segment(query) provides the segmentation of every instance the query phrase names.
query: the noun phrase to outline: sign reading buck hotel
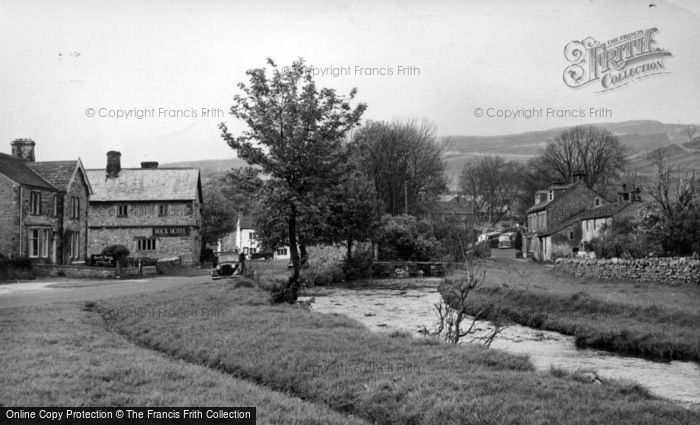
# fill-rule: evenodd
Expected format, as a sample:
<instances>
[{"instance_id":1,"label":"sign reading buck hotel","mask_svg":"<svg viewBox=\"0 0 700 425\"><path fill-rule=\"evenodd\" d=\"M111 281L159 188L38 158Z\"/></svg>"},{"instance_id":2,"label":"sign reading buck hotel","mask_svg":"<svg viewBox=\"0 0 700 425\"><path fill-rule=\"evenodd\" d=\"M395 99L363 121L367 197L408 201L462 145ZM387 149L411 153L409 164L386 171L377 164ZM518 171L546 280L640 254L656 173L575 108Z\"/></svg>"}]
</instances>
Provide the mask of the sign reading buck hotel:
<instances>
[{"instance_id":1,"label":"sign reading buck hotel","mask_svg":"<svg viewBox=\"0 0 700 425\"><path fill-rule=\"evenodd\" d=\"M601 43L590 36L580 41L572 41L565 46L564 53L565 57L571 64L564 69L563 78L565 85L574 88L583 87L593 83L600 84L600 91L610 91L627 85L636 80L668 72L664 61L665 57L671 56L670 52L658 46L654 38L658 28L651 28L622 35Z\"/></svg>"}]
</instances>

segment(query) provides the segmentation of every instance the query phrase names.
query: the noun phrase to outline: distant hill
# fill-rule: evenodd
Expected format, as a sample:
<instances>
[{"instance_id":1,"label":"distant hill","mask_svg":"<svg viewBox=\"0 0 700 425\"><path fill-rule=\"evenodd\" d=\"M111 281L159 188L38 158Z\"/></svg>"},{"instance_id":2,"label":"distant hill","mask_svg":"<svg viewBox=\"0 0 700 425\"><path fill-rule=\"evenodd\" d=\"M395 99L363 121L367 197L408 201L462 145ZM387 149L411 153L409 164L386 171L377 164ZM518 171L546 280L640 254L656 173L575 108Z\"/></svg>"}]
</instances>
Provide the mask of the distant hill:
<instances>
[{"instance_id":1,"label":"distant hill","mask_svg":"<svg viewBox=\"0 0 700 425\"><path fill-rule=\"evenodd\" d=\"M447 172L453 184L455 184L463 166L471 158L486 155L499 155L506 158L526 161L542 153L547 143L568 127L560 127L547 130L496 136L450 136L445 138L447 145L444 157L447 164ZM644 155L670 146L674 146L691 150L696 146L700 145L700 141L688 142L684 124L666 124L658 121L646 120L639 120L614 123L600 123L592 125L607 129L617 136L627 148L631 163L642 174L647 174L656 166L647 159L642 160ZM671 147L669 153L674 155L674 164L687 165L697 164L698 159L693 154L682 160L683 153Z\"/></svg>"},{"instance_id":2,"label":"distant hill","mask_svg":"<svg viewBox=\"0 0 700 425\"><path fill-rule=\"evenodd\" d=\"M199 168L203 180L205 181L211 178L222 175L232 169L244 167L248 165L244 160L237 158L230 158L226 159L216 159L204 160L186 161L161 164L160 167L172 167L195 168Z\"/></svg>"},{"instance_id":3,"label":"distant hill","mask_svg":"<svg viewBox=\"0 0 700 425\"><path fill-rule=\"evenodd\" d=\"M669 165L691 169L700 169L700 137L688 143L683 124L667 124L657 121L645 120L611 123L601 123L593 125L605 128L614 133L628 149L629 159L628 169L647 176L653 175L656 171L654 159L657 152L663 152ZM496 136L464 136L460 135L444 137L447 146L444 155L447 166L447 174L454 186L465 162L472 158L487 155L499 155L509 159L525 161L542 153L547 143L566 127L546 130ZM162 164L163 167L199 167L204 180L221 175L233 168L240 168L248 165L242 160L237 158L189 161Z\"/></svg>"},{"instance_id":4,"label":"distant hill","mask_svg":"<svg viewBox=\"0 0 700 425\"><path fill-rule=\"evenodd\" d=\"M650 177L655 175L657 171L657 159L659 154L663 155L665 164L679 171L691 171L695 170L697 174L700 174L700 138L693 141L680 144L673 144L655 149L649 152L640 153L629 157L627 167L628 171L635 173L643 177Z\"/></svg>"}]
</instances>

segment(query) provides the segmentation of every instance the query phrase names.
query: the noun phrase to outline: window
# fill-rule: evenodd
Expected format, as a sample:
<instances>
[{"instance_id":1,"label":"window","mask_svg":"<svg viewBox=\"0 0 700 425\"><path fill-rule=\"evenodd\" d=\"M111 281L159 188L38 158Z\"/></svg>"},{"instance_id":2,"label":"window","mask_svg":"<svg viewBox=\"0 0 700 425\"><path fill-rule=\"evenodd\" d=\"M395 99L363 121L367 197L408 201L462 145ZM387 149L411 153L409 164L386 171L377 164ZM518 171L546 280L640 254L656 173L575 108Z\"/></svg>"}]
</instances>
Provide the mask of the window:
<instances>
[{"instance_id":1,"label":"window","mask_svg":"<svg viewBox=\"0 0 700 425\"><path fill-rule=\"evenodd\" d=\"M156 248L156 239L150 238L139 238L141 239L137 239L137 248L138 250L147 251L154 251Z\"/></svg>"},{"instance_id":2,"label":"window","mask_svg":"<svg viewBox=\"0 0 700 425\"><path fill-rule=\"evenodd\" d=\"M117 216L120 217L127 217L128 215L128 205L124 204L122 205L118 205L117 208Z\"/></svg>"},{"instance_id":3,"label":"window","mask_svg":"<svg viewBox=\"0 0 700 425\"><path fill-rule=\"evenodd\" d=\"M278 248L277 251L277 255L284 256L288 255L287 250L287 248Z\"/></svg>"},{"instance_id":4,"label":"window","mask_svg":"<svg viewBox=\"0 0 700 425\"><path fill-rule=\"evenodd\" d=\"M30 197L30 214L33 215L40 215L41 213L41 193L39 192L31 192Z\"/></svg>"},{"instance_id":5,"label":"window","mask_svg":"<svg viewBox=\"0 0 700 425\"><path fill-rule=\"evenodd\" d=\"M549 190L548 194L548 198L550 201L554 199L553 190Z\"/></svg>"},{"instance_id":6,"label":"window","mask_svg":"<svg viewBox=\"0 0 700 425\"><path fill-rule=\"evenodd\" d=\"M80 232L70 232L69 239L68 254L70 259L78 259L80 256Z\"/></svg>"},{"instance_id":7,"label":"window","mask_svg":"<svg viewBox=\"0 0 700 425\"><path fill-rule=\"evenodd\" d=\"M248 253L249 248L248 247L244 247L243 250L243 254L247 255Z\"/></svg>"},{"instance_id":8,"label":"window","mask_svg":"<svg viewBox=\"0 0 700 425\"><path fill-rule=\"evenodd\" d=\"M255 232L250 232L249 235L249 240L253 241L254 239L255 241Z\"/></svg>"},{"instance_id":9,"label":"window","mask_svg":"<svg viewBox=\"0 0 700 425\"><path fill-rule=\"evenodd\" d=\"M595 205L596 207L600 206L600 200L599 198L595 198Z\"/></svg>"},{"instance_id":10,"label":"window","mask_svg":"<svg viewBox=\"0 0 700 425\"><path fill-rule=\"evenodd\" d=\"M251 254L255 254L257 250L255 249L257 248L250 248L250 252Z\"/></svg>"},{"instance_id":11,"label":"window","mask_svg":"<svg viewBox=\"0 0 700 425\"><path fill-rule=\"evenodd\" d=\"M78 197L73 196L72 198L71 196L71 218L78 219L80 216L80 198Z\"/></svg>"},{"instance_id":12,"label":"window","mask_svg":"<svg viewBox=\"0 0 700 425\"><path fill-rule=\"evenodd\" d=\"M168 215L168 205L159 205L158 208L158 216L163 217Z\"/></svg>"},{"instance_id":13,"label":"window","mask_svg":"<svg viewBox=\"0 0 700 425\"><path fill-rule=\"evenodd\" d=\"M59 214L59 198L57 194L54 194L53 197L52 212L54 217L57 217Z\"/></svg>"},{"instance_id":14,"label":"window","mask_svg":"<svg viewBox=\"0 0 700 425\"><path fill-rule=\"evenodd\" d=\"M569 233L569 239L573 240L574 238L574 232L572 231L570 232Z\"/></svg>"},{"instance_id":15,"label":"window","mask_svg":"<svg viewBox=\"0 0 700 425\"><path fill-rule=\"evenodd\" d=\"M29 230L29 257L37 258L42 257L46 258L49 254L49 247L50 229L46 228L33 228Z\"/></svg>"}]
</instances>

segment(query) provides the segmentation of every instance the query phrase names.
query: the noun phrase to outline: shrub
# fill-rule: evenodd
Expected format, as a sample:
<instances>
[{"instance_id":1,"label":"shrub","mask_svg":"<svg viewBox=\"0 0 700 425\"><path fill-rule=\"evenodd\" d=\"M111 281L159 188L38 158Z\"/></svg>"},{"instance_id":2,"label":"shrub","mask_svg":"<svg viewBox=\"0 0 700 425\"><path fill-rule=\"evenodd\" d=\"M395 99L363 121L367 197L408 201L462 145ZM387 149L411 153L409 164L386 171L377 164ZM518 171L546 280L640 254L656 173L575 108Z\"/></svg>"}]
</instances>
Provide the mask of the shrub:
<instances>
[{"instance_id":1,"label":"shrub","mask_svg":"<svg viewBox=\"0 0 700 425\"><path fill-rule=\"evenodd\" d=\"M342 282L345 276L343 270L339 265L331 263L319 264L321 265L316 264L310 265L301 271L300 282L302 287L309 287L330 285L330 284Z\"/></svg>"},{"instance_id":2,"label":"shrub","mask_svg":"<svg viewBox=\"0 0 700 425\"><path fill-rule=\"evenodd\" d=\"M362 250L358 249L353 254L350 261L345 260L342 267L342 272L343 270L345 280L354 280L366 278L371 276L373 263L373 256L371 251L363 249Z\"/></svg>"},{"instance_id":3,"label":"shrub","mask_svg":"<svg viewBox=\"0 0 700 425\"><path fill-rule=\"evenodd\" d=\"M431 223L425 219L420 220L413 216L404 215L400 216L396 216L384 215L381 221L381 227L379 231L380 257L384 260L401 260L424 261L429 260L436 255L440 245L434 236Z\"/></svg>"}]
</instances>

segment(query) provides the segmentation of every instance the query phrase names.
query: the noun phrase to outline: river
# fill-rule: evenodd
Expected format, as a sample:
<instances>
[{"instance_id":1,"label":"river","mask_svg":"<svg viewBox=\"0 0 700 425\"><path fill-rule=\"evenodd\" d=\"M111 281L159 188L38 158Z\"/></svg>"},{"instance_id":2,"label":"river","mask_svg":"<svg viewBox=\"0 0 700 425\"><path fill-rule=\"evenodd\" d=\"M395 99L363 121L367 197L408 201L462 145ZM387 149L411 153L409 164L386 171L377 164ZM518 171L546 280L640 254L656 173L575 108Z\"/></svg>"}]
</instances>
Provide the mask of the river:
<instances>
[{"instance_id":1,"label":"river","mask_svg":"<svg viewBox=\"0 0 700 425\"><path fill-rule=\"evenodd\" d=\"M672 400L690 408L700 410L700 363L682 361L658 362L634 357L622 356L599 350L577 348L573 337L554 332L539 330L518 325L513 325L504 330L492 343L491 348L528 356L537 370L549 370L552 366L571 371L579 370L594 371L604 379L635 381L649 389L653 394ZM370 288L349 289L345 288L317 288L307 294L316 297L311 309L318 312L343 314L362 323L371 330L381 332L396 330L408 331L416 337L422 337L417 332L422 325L432 329L437 321L433 305L441 300L435 284L404 289L389 286ZM490 326L488 322L479 322L475 328L486 330Z\"/></svg>"}]
</instances>

